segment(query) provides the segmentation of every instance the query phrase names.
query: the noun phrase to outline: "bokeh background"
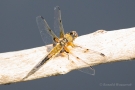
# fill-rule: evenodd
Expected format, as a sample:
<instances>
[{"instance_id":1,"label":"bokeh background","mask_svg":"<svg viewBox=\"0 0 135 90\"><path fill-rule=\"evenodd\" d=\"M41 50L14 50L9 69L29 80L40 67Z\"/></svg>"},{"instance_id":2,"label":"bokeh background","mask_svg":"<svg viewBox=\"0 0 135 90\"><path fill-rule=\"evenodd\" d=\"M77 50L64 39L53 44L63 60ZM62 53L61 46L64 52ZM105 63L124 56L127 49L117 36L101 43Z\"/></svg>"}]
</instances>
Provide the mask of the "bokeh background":
<instances>
[{"instance_id":1,"label":"bokeh background","mask_svg":"<svg viewBox=\"0 0 135 90\"><path fill-rule=\"evenodd\" d=\"M54 24L54 7L58 5L62 11L62 18L65 31L66 32L73 30L75 30L81 35L88 34L100 29L103 29L108 31L113 30L135 27L135 0L96 0L98 1L92 0L1 0L0 3L0 53L20 50L43 46L44 44L39 33L37 25L35 20L36 16L41 15L45 18L52 29ZM24 82L17 83L9 85L0 85L0 90L115 90L113 89L122 90L135 90L135 61L124 61L126 62L121 62L105 64L94 66L97 75L93 76L77 71L73 71L65 75L55 76ZM130 86L117 86L117 84L127 84Z\"/></svg>"}]
</instances>

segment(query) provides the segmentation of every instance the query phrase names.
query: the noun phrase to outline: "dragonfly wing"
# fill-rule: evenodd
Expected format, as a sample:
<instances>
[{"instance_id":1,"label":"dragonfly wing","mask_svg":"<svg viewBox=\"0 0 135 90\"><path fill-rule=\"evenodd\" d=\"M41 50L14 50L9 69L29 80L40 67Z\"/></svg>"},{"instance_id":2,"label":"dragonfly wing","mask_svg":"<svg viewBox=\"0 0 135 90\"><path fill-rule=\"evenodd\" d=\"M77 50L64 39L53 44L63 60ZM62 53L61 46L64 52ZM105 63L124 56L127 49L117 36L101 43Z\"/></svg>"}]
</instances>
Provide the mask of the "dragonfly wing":
<instances>
[{"instance_id":1,"label":"dragonfly wing","mask_svg":"<svg viewBox=\"0 0 135 90\"><path fill-rule=\"evenodd\" d=\"M87 74L94 75L95 75L95 69L91 67L87 67L89 68L85 68L77 69L80 71Z\"/></svg>"},{"instance_id":2,"label":"dragonfly wing","mask_svg":"<svg viewBox=\"0 0 135 90\"><path fill-rule=\"evenodd\" d=\"M42 38L45 44L47 44L48 41L49 41L48 39L50 39L48 38L48 33L50 34L51 37L52 37L52 40L55 42L55 40L58 40L58 38L51 29L44 18L42 16L38 16L36 17L36 22L37 22L38 28L40 32ZM51 43L50 41L49 43ZM47 33L47 32L49 32Z\"/></svg>"},{"instance_id":3,"label":"dragonfly wing","mask_svg":"<svg viewBox=\"0 0 135 90\"><path fill-rule=\"evenodd\" d=\"M87 68L83 68L78 70L80 71L88 74L95 75L95 71L92 67L91 68L89 64L90 62L94 62L92 60L94 59L94 61L96 60L100 59L98 58L103 58L104 60L105 56L105 55L99 52L89 49L84 48L77 46L78 47L73 47L70 51L69 55L69 59L70 59L76 63L79 63L77 64L81 63L81 65L85 65L86 67L86 65L90 67Z\"/></svg>"},{"instance_id":4,"label":"dragonfly wing","mask_svg":"<svg viewBox=\"0 0 135 90\"><path fill-rule=\"evenodd\" d=\"M61 17L61 11L59 7L60 6L56 6L54 9L54 29L57 33L58 30L60 30L60 38L63 38L64 36L64 30Z\"/></svg>"}]
</instances>

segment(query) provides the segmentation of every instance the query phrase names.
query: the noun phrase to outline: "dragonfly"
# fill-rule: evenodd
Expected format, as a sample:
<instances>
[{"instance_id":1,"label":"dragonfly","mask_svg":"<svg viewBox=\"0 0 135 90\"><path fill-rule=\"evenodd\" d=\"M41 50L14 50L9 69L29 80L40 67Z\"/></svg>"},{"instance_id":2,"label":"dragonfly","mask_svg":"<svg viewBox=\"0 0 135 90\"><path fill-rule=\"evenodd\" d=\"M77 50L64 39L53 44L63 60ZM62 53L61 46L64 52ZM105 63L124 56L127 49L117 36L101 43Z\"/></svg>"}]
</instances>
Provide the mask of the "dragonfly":
<instances>
[{"instance_id":1,"label":"dragonfly","mask_svg":"<svg viewBox=\"0 0 135 90\"><path fill-rule=\"evenodd\" d=\"M76 59L81 62L85 64L89 64L88 63L84 61L89 57L91 53L95 53L102 57L106 56L102 53L92 50L84 48L80 46L74 44L73 42L78 36L77 32L75 31L71 31L65 34L62 22L61 15L61 11L59 6L56 6L54 9L54 27L55 31L59 29L60 32L59 37L52 31L45 19L41 16L37 16L36 19L37 25L40 32L42 38L45 43L46 43L46 34L48 33L52 38L53 43L53 47L51 51L37 64L31 69L31 71L22 79L25 79L32 75L33 74L43 66L48 61L53 58L54 60L55 58L58 54L65 53L68 55L68 59L72 58ZM81 71L88 74L94 75L95 73L95 69L90 66L90 67L83 69L78 69ZM76 52L79 52L85 55L84 56L83 58L82 58L78 56L77 57L77 53L79 55L81 55ZM71 50L67 47L70 46L74 49L72 50Z\"/></svg>"}]
</instances>

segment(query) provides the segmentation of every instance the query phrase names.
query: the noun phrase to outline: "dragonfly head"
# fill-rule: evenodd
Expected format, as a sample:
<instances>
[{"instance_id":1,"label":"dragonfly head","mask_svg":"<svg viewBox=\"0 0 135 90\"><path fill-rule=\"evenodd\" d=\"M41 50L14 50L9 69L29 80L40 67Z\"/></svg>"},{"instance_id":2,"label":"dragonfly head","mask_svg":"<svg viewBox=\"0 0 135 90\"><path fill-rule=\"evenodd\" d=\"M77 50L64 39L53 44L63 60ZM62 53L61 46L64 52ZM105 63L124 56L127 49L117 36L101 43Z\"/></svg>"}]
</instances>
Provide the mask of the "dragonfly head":
<instances>
[{"instance_id":1,"label":"dragonfly head","mask_svg":"<svg viewBox=\"0 0 135 90\"><path fill-rule=\"evenodd\" d=\"M76 31L70 31L69 33L73 39L73 40L78 37L78 35Z\"/></svg>"},{"instance_id":2,"label":"dragonfly head","mask_svg":"<svg viewBox=\"0 0 135 90\"><path fill-rule=\"evenodd\" d=\"M64 38L68 39L67 40L67 42L73 42L76 37L77 39L78 35L76 31L70 31L69 33L65 34Z\"/></svg>"}]
</instances>

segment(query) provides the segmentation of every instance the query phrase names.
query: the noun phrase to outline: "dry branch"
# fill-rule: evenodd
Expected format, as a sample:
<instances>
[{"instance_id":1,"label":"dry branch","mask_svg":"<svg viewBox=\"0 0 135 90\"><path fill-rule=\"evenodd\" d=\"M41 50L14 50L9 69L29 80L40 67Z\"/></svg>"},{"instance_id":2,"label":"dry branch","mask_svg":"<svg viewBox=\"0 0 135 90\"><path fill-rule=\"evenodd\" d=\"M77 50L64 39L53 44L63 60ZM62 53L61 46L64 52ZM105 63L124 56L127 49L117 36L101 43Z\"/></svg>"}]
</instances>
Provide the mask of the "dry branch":
<instances>
[{"instance_id":1,"label":"dry branch","mask_svg":"<svg viewBox=\"0 0 135 90\"><path fill-rule=\"evenodd\" d=\"M90 66L98 65L104 63L114 62L128 60L133 60L135 57L135 27L131 28L118 30L108 31L103 30L99 30L93 33L86 35L81 36L77 38L74 42L74 43L84 47L89 48L96 51L101 52L105 54L105 58L97 58L96 54L93 54L91 60L86 60L88 61ZM49 45L47 46L38 47L34 48L25 50L17 51L2 53L0 55L0 84L13 83L17 82L21 82L23 77L26 76L27 73L45 56L52 47L52 45ZM72 61L69 61L67 57L63 57L59 56L54 59L52 59L49 61L41 68L34 74L27 78L26 80L30 80L40 78L57 75L60 74L65 74L75 69L79 69L78 68L77 66L72 63ZM79 67L80 68L84 67L88 67L89 66L84 66L80 64Z\"/></svg>"}]
</instances>

